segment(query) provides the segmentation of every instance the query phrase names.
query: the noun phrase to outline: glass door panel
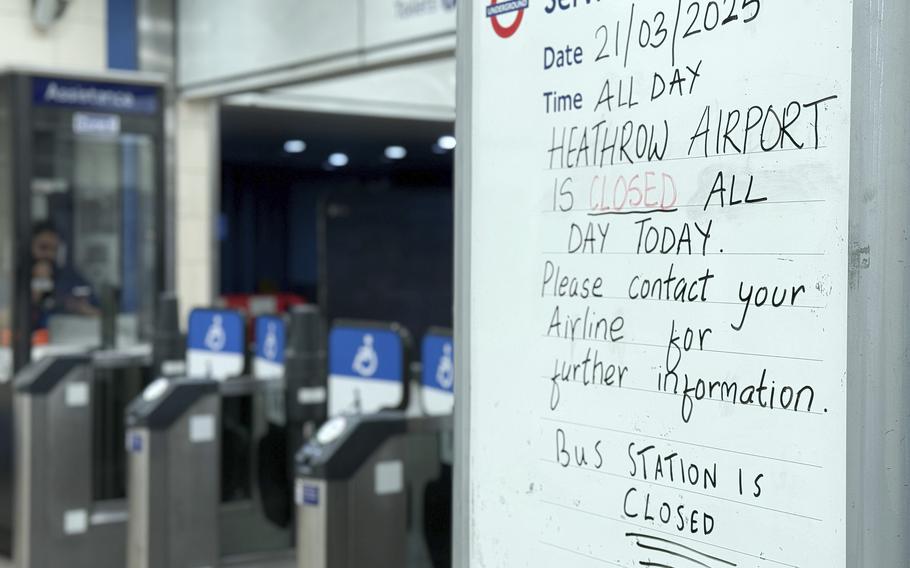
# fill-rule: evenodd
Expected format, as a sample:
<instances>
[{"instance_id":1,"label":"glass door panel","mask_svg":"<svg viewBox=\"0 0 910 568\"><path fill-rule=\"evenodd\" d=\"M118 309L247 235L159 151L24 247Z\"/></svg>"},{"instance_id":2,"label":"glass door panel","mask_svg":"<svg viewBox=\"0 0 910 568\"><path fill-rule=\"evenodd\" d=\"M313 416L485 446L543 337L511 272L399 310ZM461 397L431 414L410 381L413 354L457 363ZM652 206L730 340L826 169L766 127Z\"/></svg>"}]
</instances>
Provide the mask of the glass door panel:
<instances>
[{"instance_id":1,"label":"glass door panel","mask_svg":"<svg viewBox=\"0 0 910 568\"><path fill-rule=\"evenodd\" d=\"M55 110L39 116L33 133L35 146L31 198L32 220L32 315L33 343L35 347L89 347L101 345L103 307L108 305L115 317L116 346L125 347L145 339L150 328L158 280L155 187L155 138L149 133L122 131L121 117Z\"/></svg>"}]
</instances>

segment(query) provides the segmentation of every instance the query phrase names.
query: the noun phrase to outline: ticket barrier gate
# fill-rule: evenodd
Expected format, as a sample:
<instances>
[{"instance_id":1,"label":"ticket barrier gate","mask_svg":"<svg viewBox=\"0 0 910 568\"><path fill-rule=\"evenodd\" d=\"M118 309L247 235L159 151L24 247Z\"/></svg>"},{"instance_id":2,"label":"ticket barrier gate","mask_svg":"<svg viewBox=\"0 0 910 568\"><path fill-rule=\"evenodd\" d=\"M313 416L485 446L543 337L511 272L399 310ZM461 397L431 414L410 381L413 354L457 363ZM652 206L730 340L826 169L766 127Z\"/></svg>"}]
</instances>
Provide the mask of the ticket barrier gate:
<instances>
[{"instance_id":1,"label":"ticket barrier gate","mask_svg":"<svg viewBox=\"0 0 910 568\"><path fill-rule=\"evenodd\" d=\"M221 421L217 433L220 453L218 483L220 494L217 502L220 564L235 564L257 566L291 556L293 548L292 516L289 505L292 493L292 481L287 472L289 453L286 443L286 421L276 418L277 407L285 398L281 383L261 381L248 378L227 381L220 384Z\"/></svg>"},{"instance_id":2,"label":"ticket barrier gate","mask_svg":"<svg viewBox=\"0 0 910 568\"><path fill-rule=\"evenodd\" d=\"M122 568L125 559L127 501L124 409L156 372L153 362L174 359L172 336L176 333L176 300L172 299L160 303L154 348L140 346L126 350L110 349L47 357L25 367L15 379L16 461L15 559L17 568L42 568L62 566L69 568Z\"/></svg>"},{"instance_id":3,"label":"ticket barrier gate","mask_svg":"<svg viewBox=\"0 0 910 568\"><path fill-rule=\"evenodd\" d=\"M274 490L290 502L290 491L280 487L267 487L256 474L262 470L244 458L257 452L247 452L246 443L232 444L227 440L233 435L248 441L247 431L232 431L236 424L226 424L232 403L251 401L258 405L266 396L265 385L241 378L222 382L205 379L180 379L159 387L161 393L147 392L132 405L128 415L130 460L129 477L130 484L128 542L128 568L191 568L227 565L263 565L289 556L292 545L290 526L265 509L266 492ZM286 464L283 460L270 466L283 470Z\"/></svg>"},{"instance_id":4,"label":"ticket barrier gate","mask_svg":"<svg viewBox=\"0 0 910 568\"><path fill-rule=\"evenodd\" d=\"M389 566L413 568L437 568L450 565L451 468L444 468L444 462L452 463L446 440L451 438L452 417L409 417L404 411L383 411L375 414L333 418L298 454L298 478L295 495L298 511L298 568L380 568Z\"/></svg>"},{"instance_id":5,"label":"ticket barrier gate","mask_svg":"<svg viewBox=\"0 0 910 568\"><path fill-rule=\"evenodd\" d=\"M71 568L120 568L125 558L126 514L125 461L112 449L123 444L122 418L119 432L110 411L119 409L120 417L125 404L123 397L140 391L148 377L151 360L150 353L101 352L50 357L26 367L17 377L15 386L17 500L14 550L17 568L42 568L60 566Z\"/></svg>"},{"instance_id":6,"label":"ticket barrier gate","mask_svg":"<svg viewBox=\"0 0 910 568\"><path fill-rule=\"evenodd\" d=\"M295 499L297 507L298 568L360 568L379 567L439 568L451 566L452 404L443 393L452 394L452 357L451 332L436 330L424 340L422 350L424 364L408 364L407 352L410 342L406 333L400 333L405 355L396 365L389 346L389 329L367 329L361 324L333 330L330 346L330 409L351 408L343 398L353 392L356 399L356 381L362 381L362 391L389 395L368 381L390 379L389 358L393 359L391 369L401 369L400 405L393 409L383 409L369 413L340 413L330 419L298 453ZM361 373L365 346L375 346L378 363L367 369L376 373ZM350 376L350 366L360 378ZM362 345L354 351L349 343ZM377 377L385 368L387 375Z\"/></svg>"},{"instance_id":7,"label":"ticket barrier gate","mask_svg":"<svg viewBox=\"0 0 910 568\"><path fill-rule=\"evenodd\" d=\"M128 412L128 445L130 452L129 485L128 568L175 567L213 567L218 565L218 553L219 449L215 441L215 429L220 420L220 400L217 381L185 379L153 385L132 404Z\"/></svg>"},{"instance_id":8,"label":"ticket barrier gate","mask_svg":"<svg viewBox=\"0 0 910 568\"><path fill-rule=\"evenodd\" d=\"M262 428L242 429L228 415L237 404L260 406L268 396L267 385L242 378L222 382L200 379L182 379L169 383L157 398L148 393L132 406L128 417L130 456L130 516L128 534L128 567L185 567L232 565L262 565L291 555L292 537L289 514L269 510L276 493L282 503L290 503L290 481L275 480L281 475L262 475L265 469L285 471L284 456L262 465ZM253 422L261 424L262 413L257 410ZM230 441L231 436L242 439L240 444ZM249 449L251 438L260 442ZM250 416L240 414L246 423Z\"/></svg>"},{"instance_id":9,"label":"ticket barrier gate","mask_svg":"<svg viewBox=\"0 0 910 568\"><path fill-rule=\"evenodd\" d=\"M302 430L307 423L321 423L325 416L325 357L319 312L312 306L297 307L291 314L290 343L286 351L284 380L259 380L240 376L221 381L184 379L153 385L128 409L128 428L130 496L130 517L128 533L128 568L191 568L239 565L260 567L286 565L293 560L293 454L286 445L286 439L298 439L292 431ZM297 393L321 391L324 396L298 402Z\"/></svg>"}]
</instances>

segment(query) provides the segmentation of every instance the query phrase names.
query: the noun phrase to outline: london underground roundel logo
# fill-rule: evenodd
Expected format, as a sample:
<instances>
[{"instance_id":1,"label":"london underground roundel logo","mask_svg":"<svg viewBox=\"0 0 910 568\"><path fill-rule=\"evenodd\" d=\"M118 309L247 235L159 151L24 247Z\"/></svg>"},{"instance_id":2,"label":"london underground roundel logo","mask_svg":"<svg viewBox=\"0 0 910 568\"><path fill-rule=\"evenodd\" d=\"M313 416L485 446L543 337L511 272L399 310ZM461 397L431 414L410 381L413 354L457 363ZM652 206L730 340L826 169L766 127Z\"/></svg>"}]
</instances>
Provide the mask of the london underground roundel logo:
<instances>
[{"instance_id":1,"label":"london underground roundel logo","mask_svg":"<svg viewBox=\"0 0 910 568\"><path fill-rule=\"evenodd\" d=\"M516 33L522 22L525 10L529 7L529 0L508 0L501 2L495 0L491 0L490 4L486 9L486 15L491 21L494 30L498 36L505 39L510 37ZM503 23L503 20L507 20L512 17L511 23Z\"/></svg>"}]
</instances>

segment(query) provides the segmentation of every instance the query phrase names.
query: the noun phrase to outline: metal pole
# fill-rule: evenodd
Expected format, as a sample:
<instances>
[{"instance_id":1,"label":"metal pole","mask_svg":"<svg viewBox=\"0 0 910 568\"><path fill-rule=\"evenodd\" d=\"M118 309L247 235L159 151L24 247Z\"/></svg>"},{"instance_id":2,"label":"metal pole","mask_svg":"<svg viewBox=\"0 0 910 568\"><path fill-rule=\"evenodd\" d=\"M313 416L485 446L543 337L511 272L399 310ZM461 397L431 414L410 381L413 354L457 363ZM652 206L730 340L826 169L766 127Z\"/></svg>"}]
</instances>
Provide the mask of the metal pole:
<instances>
[{"instance_id":1,"label":"metal pole","mask_svg":"<svg viewBox=\"0 0 910 568\"><path fill-rule=\"evenodd\" d=\"M910 530L910 468L907 435L910 430L910 387L906 382L910 373L910 204L910 106L910 73L906 70L910 56L910 36L906 31L910 18L910 4L903 0L857 0L854 5L854 48L850 212L849 351L848 355L847 566L906 566L910 557L910 543L906 536Z\"/></svg>"},{"instance_id":2,"label":"metal pole","mask_svg":"<svg viewBox=\"0 0 910 568\"><path fill-rule=\"evenodd\" d=\"M294 307L290 314L290 321L285 361L285 409L288 423L290 456L289 467L294 468L294 454L327 418L326 394L327 386L327 370L326 335L321 313L318 306L312 305Z\"/></svg>"},{"instance_id":3,"label":"metal pole","mask_svg":"<svg viewBox=\"0 0 910 568\"><path fill-rule=\"evenodd\" d=\"M169 362L185 360L185 341L180 331L179 318L179 301L174 293L163 293L159 297L153 334L153 356L154 364L153 371L158 376L170 375L165 368Z\"/></svg>"},{"instance_id":4,"label":"metal pole","mask_svg":"<svg viewBox=\"0 0 910 568\"><path fill-rule=\"evenodd\" d=\"M453 430L454 436L453 509L453 568L468 568L470 561L470 506L469 451L471 389L469 368L470 356L470 300L471 172L471 141L473 21L474 3L459 1L457 15L457 56L456 137L458 145L455 154L455 241L454 325L456 393Z\"/></svg>"}]
</instances>

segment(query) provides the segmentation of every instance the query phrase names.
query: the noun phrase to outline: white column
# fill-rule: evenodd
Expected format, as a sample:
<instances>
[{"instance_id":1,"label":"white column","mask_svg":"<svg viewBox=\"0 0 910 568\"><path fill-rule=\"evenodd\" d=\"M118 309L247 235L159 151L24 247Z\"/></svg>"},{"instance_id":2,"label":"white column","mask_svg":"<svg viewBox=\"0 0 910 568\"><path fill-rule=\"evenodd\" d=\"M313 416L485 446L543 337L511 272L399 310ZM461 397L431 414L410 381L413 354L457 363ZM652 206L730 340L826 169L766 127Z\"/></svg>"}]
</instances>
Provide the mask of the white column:
<instances>
[{"instance_id":1,"label":"white column","mask_svg":"<svg viewBox=\"0 0 910 568\"><path fill-rule=\"evenodd\" d=\"M13 65L32 65L64 70L101 71L107 69L107 0L82 0L71 2L62 18L46 31L39 31L32 22L30 0L1 0L0 8L0 66Z\"/></svg>"},{"instance_id":2,"label":"white column","mask_svg":"<svg viewBox=\"0 0 910 568\"><path fill-rule=\"evenodd\" d=\"M191 308L211 305L217 293L217 245L216 225L219 207L216 189L219 181L218 106L216 101L208 99L178 101L176 108L176 190L175 194L176 234L176 289L183 314L181 321L185 324L188 312Z\"/></svg>"}]
</instances>

